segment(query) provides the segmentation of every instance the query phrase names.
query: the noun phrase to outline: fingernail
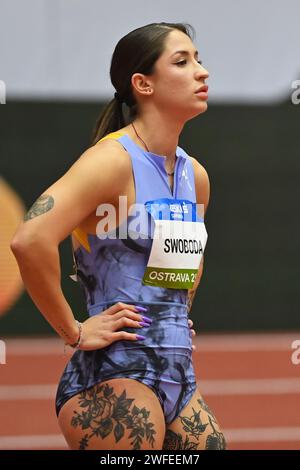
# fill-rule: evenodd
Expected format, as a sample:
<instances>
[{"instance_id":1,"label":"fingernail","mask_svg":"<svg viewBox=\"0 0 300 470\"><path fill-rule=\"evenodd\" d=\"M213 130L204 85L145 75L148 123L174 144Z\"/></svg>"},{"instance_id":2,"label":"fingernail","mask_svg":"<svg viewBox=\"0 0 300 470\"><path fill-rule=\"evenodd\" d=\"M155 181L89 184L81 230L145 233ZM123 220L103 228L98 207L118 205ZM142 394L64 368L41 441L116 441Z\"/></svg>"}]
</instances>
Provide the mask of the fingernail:
<instances>
[{"instance_id":1,"label":"fingernail","mask_svg":"<svg viewBox=\"0 0 300 470\"><path fill-rule=\"evenodd\" d=\"M139 311L143 312L147 312L148 308L143 307L139 306L134 307Z\"/></svg>"},{"instance_id":2,"label":"fingernail","mask_svg":"<svg viewBox=\"0 0 300 470\"><path fill-rule=\"evenodd\" d=\"M140 335L136 335L136 339L139 340L144 340L147 338L144 336Z\"/></svg>"},{"instance_id":3,"label":"fingernail","mask_svg":"<svg viewBox=\"0 0 300 470\"><path fill-rule=\"evenodd\" d=\"M142 320L143 322L147 322L152 323L152 319L145 316L142 316Z\"/></svg>"},{"instance_id":4,"label":"fingernail","mask_svg":"<svg viewBox=\"0 0 300 470\"><path fill-rule=\"evenodd\" d=\"M141 322L139 322L139 325L143 327L148 327L151 325L149 323Z\"/></svg>"}]
</instances>

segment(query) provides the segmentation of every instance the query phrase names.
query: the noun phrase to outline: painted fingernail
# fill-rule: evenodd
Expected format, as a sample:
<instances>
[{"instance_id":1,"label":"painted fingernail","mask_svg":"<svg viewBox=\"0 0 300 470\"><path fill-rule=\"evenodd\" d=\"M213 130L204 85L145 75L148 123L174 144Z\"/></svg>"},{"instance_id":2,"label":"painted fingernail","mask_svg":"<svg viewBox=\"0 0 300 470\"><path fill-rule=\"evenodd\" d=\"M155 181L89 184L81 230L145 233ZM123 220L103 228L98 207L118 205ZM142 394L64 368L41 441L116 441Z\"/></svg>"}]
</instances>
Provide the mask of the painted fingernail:
<instances>
[{"instance_id":1,"label":"painted fingernail","mask_svg":"<svg viewBox=\"0 0 300 470\"><path fill-rule=\"evenodd\" d=\"M140 335L136 335L136 339L139 340L144 340L147 338L144 336Z\"/></svg>"},{"instance_id":2,"label":"painted fingernail","mask_svg":"<svg viewBox=\"0 0 300 470\"><path fill-rule=\"evenodd\" d=\"M140 306L136 306L135 308L139 311L143 312L147 312L148 308L147 308Z\"/></svg>"},{"instance_id":3,"label":"painted fingernail","mask_svg":"<svg viewBox=\"0 0 300 470\"><path fill-rule=\"evenodd\" d=\"M142 316L142 320L143 322L147 322L152 323L152 319L145 316Z\"/></svg>"},{"instance_id":4,"label":"painted fingernail","mask_svg":"<svg viewBox=\"0 0 300 470\"><path fill-rule=\"evenodd\" d=\"M143 322L139 322L139 325L143 327L150 327L150 324L148 323Z\"/></svg>"}]
</instances>

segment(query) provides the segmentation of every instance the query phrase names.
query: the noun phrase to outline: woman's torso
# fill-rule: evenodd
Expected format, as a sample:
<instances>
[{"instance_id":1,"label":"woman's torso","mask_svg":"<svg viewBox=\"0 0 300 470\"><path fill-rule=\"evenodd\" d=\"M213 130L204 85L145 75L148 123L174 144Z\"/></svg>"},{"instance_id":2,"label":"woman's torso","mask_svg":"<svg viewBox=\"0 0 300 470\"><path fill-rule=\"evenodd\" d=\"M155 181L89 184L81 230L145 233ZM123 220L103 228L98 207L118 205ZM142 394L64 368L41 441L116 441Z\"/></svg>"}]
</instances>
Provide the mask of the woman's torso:
<instances>
[{"instance_id":1,"label":"woman's torso","mask_svg":"<svg viewBox=\"0 0 300 470\"><path fill-rule=\"evenodd\" d=\"M88 310L90 315L96 314L105 309L106 304L115 301L148 303L172 303L186 305L187 295L187 289L174 289L144 285L142 279L151 249L151 240L133 240L130 236L126 239L104 240L99 240L99 223L103 218L94 211L72 232L72 241L77 269L77 277L85 294ZM181 198L196 203L194 176L191 161L186 153L178 146L177 153L175 176L168 176L164 167L164 158L143 150L137 143L127 127L103 137L117 140L120 145L120 152L125 152L128 159L128 165L132 165L133 170L129 179L125 182L122 196L126 196L126 213L120 209L117 201L104 201L112 204L116 212L116 223L109 227L110 231L117 227L121 227L129 222L128 209L135 203L144 204L148 199L167 198L171 199Z\"/></svg>"}]
</instances>

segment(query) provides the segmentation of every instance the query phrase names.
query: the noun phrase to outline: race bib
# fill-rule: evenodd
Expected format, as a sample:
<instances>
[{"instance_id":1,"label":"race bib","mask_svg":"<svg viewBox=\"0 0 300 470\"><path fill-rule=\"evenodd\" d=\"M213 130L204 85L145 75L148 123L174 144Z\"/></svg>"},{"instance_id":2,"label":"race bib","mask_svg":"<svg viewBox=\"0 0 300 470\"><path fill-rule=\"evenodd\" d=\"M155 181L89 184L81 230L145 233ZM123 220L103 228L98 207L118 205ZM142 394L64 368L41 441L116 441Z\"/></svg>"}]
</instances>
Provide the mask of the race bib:
<instances>
[{"instance_id":1,"label":"race bib","mask_svg":"<svg viewBox=\"0 0 300 470\"><path fill-rule=\"evenodd\" d=\"M178 289L189 289L193 287L204 251L208 235L202 218L197 215L197 205L188 200L176 199L169 199L168 198L145 202L146 209L151 216L154 224L152 247L143 279L143 283L147 285Z\"/></svg>"}]
</instances>

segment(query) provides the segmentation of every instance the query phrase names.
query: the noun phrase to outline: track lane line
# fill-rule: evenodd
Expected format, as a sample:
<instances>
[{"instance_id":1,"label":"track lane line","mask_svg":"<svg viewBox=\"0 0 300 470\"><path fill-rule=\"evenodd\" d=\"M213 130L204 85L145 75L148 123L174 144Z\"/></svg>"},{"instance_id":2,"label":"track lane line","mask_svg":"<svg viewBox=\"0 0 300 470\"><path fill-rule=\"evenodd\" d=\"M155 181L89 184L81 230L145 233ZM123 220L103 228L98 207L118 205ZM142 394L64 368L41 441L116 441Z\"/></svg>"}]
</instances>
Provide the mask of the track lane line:
<instances>
[{"instance_id":1,"label":"track lane line","mask_svg":"<svg viewBox=\"0 0 300 470\"><path fill-rule=\"evenodd\" d=\"M291 441L296 442L300 441L300 427L260 427L258 428L233 428L221 429L224 435L228 444L237 443L245 443L258 442L262 443L273 442L287 442ZM62 434L51 434L47 435L30 435L8 436L0 436L0 450L6 450L28 449L32 448L39 449L64 448L67 448L67 444Z\"/></svg>"},{"instance_id":2,"label":"track lane line","mask_svg":"<svg viewBox=\"0 0 300 470\"><path fill-rule=\"evenodd\" d=\"M199 380L197 383L202 394L211 396L214 395L222 396L227 395L268 395L295 394L300 393L300 378L275 378L271 379L244 379L222 380ZM30 400L51 399L55 398L57 388L57 384L39 384L21 385L0 385L0 400Z\"/></svg>"}]
</instances>

